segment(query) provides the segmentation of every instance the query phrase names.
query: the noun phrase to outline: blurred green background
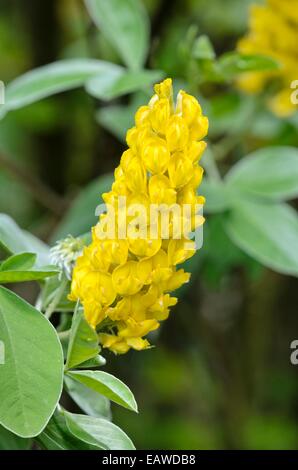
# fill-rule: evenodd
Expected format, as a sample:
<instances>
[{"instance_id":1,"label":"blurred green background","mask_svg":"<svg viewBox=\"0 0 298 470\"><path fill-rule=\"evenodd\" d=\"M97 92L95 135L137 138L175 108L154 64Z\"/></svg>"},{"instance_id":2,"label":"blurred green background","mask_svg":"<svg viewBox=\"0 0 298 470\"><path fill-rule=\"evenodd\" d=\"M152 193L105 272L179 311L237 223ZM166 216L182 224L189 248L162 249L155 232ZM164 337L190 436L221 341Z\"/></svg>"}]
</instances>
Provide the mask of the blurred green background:
<instances>
[{"instance_id":1,"label":"blurred green background","mask_svg":"<svg viewBox=\"0 0 298 470\"><path fill-rule=\"evenodd\" d=\"M298 370L290 362L290 343L298 337L298 287L296 278L279 274L265 268L233 245L223 229L224 213L207 217L204 233L204 246L191 262L192 278L190 286L180 291L180 301L158 333L151 338L156 347L140 353L133 352L117 357L105 352L108 361L107 370L126 382L135 394L140 410L139 416L113 406L114 422L124 429L139 449L253 449L298 449ZM23 227L47 241L71 233L77 236L94 223L94 195L100 195L108 180L97 178L114 170L124 149L123 133L133 122L133 113L139 104L145 103L152 87L144 87L144 91L105 102L92 98L82 89L60 94L8 114L0 124L0 212L8 213ZM210 141L218 155L220 170L223 174L244 155L258 148L271 145L297 145L297 117L279 120L262 106L259 98L241 97L230 84L198 83L194 73L185 66L188 44L194 34L207 34L218 54L233 50L239 37L247 30L249 0L143 0L151 20L151 44L146 68L161 70L188 91L201 96L204 111L210 118ZM76 57L92 57L117 63L120 59L109 43L93 24L81 0L0 0L0 79L6 83L28 70L61 59ZM27 284L17 288L28 300L34 299L36 292L34 285Z\"/></svg>"}]
</instances>

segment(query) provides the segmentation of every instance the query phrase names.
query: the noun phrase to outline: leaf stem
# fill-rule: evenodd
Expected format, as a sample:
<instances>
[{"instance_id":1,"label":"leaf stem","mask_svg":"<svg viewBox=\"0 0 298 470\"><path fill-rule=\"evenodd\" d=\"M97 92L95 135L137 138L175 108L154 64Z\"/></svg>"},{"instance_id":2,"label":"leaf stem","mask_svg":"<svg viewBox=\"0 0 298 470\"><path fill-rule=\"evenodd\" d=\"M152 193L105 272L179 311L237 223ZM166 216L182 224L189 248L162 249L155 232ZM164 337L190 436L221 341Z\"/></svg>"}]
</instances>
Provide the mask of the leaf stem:
<instances>
[{"instance_id":1,"label":"leaf stem","mask_svg":"<svg viewBox=\"0 0 298 470\"><path fill-rule=\"evenodd\" d=\"M56 307L61 299L61 298L68 283L68 279L64 278L62 280L60 285L56 292L56 293L53 299L46 310L45 315L45 316L48 320L54 312Z\"/></svg>"},{"instance_id":2,"label":"leaf stem","mask_svg":"<svg viewBox=\"0 0 298 470\"><path fill-rule=\"evenodd\" d=\"M58 336L60 340L68 339L71 331L69 328L69 330L61 331L63 332L58 332Z\"/></svg>"}]
</instances>

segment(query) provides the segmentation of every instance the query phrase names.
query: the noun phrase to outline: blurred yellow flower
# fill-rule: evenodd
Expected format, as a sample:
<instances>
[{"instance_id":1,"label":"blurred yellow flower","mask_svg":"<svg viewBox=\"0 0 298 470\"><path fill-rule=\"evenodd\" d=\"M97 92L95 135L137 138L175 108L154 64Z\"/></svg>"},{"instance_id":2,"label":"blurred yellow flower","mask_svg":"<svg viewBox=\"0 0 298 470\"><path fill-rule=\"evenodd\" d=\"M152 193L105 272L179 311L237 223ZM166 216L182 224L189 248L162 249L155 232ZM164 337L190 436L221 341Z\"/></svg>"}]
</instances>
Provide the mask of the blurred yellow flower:
<instances>
[{"instance_id":1,"label":"blurred yellow flower","mask_svg":"<svg viewBox=\"0 0 298 470\"><path fill-rule=\"evenodd\" d=\"M238 43L238 51L245 54L261 54L275 59L280 65L279 69L268 71L247 72L239 77L238 82L240 88L249 93L257 93L265 88L268 82L272 79L276 79L277 90L269 101L269 105L272 111L277 115L283 117L291 115L296 110L295 105L291 100L291 96L293 92L291 85L298 77L297 45L298 41L298 0L267 0L266 5L252 5L251 9L249 31Z\"/></svg>"},{"instance_id":2,"label":"blurred yellow flower","mask_svg":"<svg viewBox=\"0 0 298 470\"><path fill-rule=\"evenodd\" d=\"M80 301L84 308L85 316L90 325L99 331L99 340L103 347L108 348L116 354L125 353L131 348L139 350L151 347L145 336L159 327L160 322L168 318L170 307L176 304L177 299L168 294L189 280L190 275L176 266L195 254L195 244L184 234L181 239L173 239L179 228L189 222L192 230L203 223L203 217L196 214L197 206L204 204L204 198L197 195L197 189L202 179L203 171L198 162L207 144L202 141L208 130L208 119L202 115L201 107L194 97L180 91L175 105L173 100L172 81L168 79L155 86L155 94L147 106L142 106L136 113L134 127L127 132L127 142L129 149L124 152L119 165L115 172L115 180L109 193L102 195L108 205L107 213L101 216L99 222L92 232L92 242L77 261L73 274L70 299ZM153 204L167 207L189 205L190 210L188 215L169 213L159 214L156 219L156 237L149 233L145 221L145 237L136 236L141 225L141 215L135 222L131 206L145 207L145 217ZM127 198L128 206L124 214L127 232L124 238L119 236L119 232L111 238L104 238L105 226L112 212L121 214L120 197ZM167 216L166 230L162 230L162 218Z\"/></svg>"}]
</instances>

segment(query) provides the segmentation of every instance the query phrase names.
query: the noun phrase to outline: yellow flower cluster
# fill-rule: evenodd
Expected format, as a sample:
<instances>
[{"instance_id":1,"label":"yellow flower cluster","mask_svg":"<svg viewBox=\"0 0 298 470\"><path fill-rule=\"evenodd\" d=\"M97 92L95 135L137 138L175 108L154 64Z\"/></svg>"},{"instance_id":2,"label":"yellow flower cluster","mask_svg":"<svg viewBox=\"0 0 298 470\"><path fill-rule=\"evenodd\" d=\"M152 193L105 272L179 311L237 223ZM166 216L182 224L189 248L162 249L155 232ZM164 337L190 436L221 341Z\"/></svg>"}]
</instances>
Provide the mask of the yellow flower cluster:
<instances>
[{"instance_id":1,"label":"yellow flower cluster","mask_svg":"<svg viewBox=\"0 0 298 470\"><path fill-rule=\"evenodd\" d=\"M298 55L297 51L298 35L298 0L267 0L266 5L252 5L251 10L249 33L238 42L238 49L241 53L248 54L262 54L276 59L280 65L279 69L268 71L248 72L240 77L238 83L241 89L250 93L256 93L262 90L270 80L275 78L279 81L278 90L269 103L270 107L275 114L279 116L287 116L292 114L295 110L295 106L291 101L291 83L298 78Z\"/></svg>"},{"instance_id":2,"label":"yellow flower cluster","mask_svg":"<svg viewBox=\"0 0 298 470\"><path fill-rule=\"evenodd\" d=\"M99 340L102 345L118 354L127 352L131 348L138 350L144 349L150 346L144 336L159 327L160 321L167 319L170 307L176 304L177 299L168 294L189 280L190 275L176 266L195 254L194 243L186 238L175 239L171 220L168 238L159 233L153 240L147 232L145 238L136 238L130 235L125 238L103 238L99 236L109 214L109 208L107 213L102 215L98 224L93 229L91 245L85 248L82 256L78 258L73 274L70 298L74 300L79 299L83 305L86 319L99 333ZM197 100L183 91L178 93L176 104L173 100L172 82L169 78L155 86L155 94L146 106L140 107L135 116L135 126L127 132L127 142L129 149L123 152L119 166L115 169L115 179L110 192L103 195L104 203L118 211L117 200L119 196L126 197L128 204L140 204L147 209L152 204L180 205L188 204L191 209L190 215L192 228L203 224L204 218L196 213L197 204L204 204L204 198L197 195L197 190L202 178L203 171L198 162L206 146L203 140L208 130L208 119L204 116ZM186 248L186 241L191 247Z\"/></svg>"}]
</instances>

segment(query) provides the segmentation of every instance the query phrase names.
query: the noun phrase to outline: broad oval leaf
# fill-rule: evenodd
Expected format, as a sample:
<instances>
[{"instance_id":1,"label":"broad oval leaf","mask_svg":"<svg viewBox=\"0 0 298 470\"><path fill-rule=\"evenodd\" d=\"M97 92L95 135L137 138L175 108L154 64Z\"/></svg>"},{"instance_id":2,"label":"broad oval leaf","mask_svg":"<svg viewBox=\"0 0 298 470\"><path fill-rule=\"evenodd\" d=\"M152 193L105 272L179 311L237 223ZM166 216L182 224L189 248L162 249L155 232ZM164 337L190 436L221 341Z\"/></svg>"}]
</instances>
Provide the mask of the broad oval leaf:
<instances>
[{"instance_id":1,"label":"broad oval leaf","mask_svg":"<svg viewBox=\"0 0 298 470\"><path fill-rule=\"evenodd\" d=\"M73 317L67 354L67 358L65 368L68 369L72 368L98 355L99 352L98 339L96 332L87 322L82 311L77 305Z\"/></svg>"},{"instance_id":2,"label":"broad oval leaf","mask_svg":"<svg viewBox=\"0 0 298 470\"><path fill-rule=\"evenodd\" d=\"M103 84L101 78L96 76L90 79L86 84L86 88L87 92L96 98L101 99L106 101L114 99L123 95L141 90L147 90L145 89L164 77L164 72L153 70L141 70L139 71L129 71L114 79Z\"/></svg>"},{"instance_id":3,"label":"broad oval leaf","mask_svg":"<svg viewBox=\"0 0 298 470\"><path fill-rule=\"evenodd\" d=\"M139 0L108 0L84 0L90 15L105 37L115 48L125 64L130 68L135 70L142 67L145 61L147 55L149 43L149 18L142 4Z\"/></svg>"},{"instance_id":4,"label":"broad oval leaf","mask_svg":"<svg viewBox=\"0 0 298 470\"><path fill-rule=\"evenodd\" d=\"M218 62L221 70L227 79L232 78L240 73L246 72L257 71L277 70L280 66L279 63L271 57L263 55L255 54L244 54L237 52L228 52L221 56Z\"/></svg>"},{"instance_id":5,"label":"broad oval leaf","mask_svg":"<svg viewBox=\"0 0 298 470\"><path fill-rule=\"evenodd\" d=\"M74 436L90 445L98 446L106 450L134 450L135 448L132 442L126 434L118 427L114 424L104 419L71 413L64 411L67 426L69 430Z\"/></svg>"},{"instance_id":6,"label":"broad oval leaf","mask_svg":"<svg viewBox=\"0 0 298 470\"><path fill-rule=\"evenodd\" d=\"M229 208L229 201L225 186L222 182L213 181L207 178L204 178L200 186L199 185L198 193L206 198L206 202L204 206L204 212L211 213L216 213L221 212Z\"/></svg>"},{"instance_id":7,"label":"broad oval leaf","mask_svg":"<svg viewBox=\"0 0 298 470\"><path fill-rule=\"evenodd\" d=\"M70 371L67 375L73 379L78 381L85 385L91 389L105 396L116 403L126 408L137 412L137 404L133 395L129 388L121 381L112 375L108 373L101 371Z\"/></svg>"},{"instance_id":8,"label":"broad oval leaf","mask_svg":"<svg viewBox=\"0 0 298 470\"><path fill-rule=\"evenodd\" d=\"M83 384L69 376L65 376L64 381L65 381L66 389L68 393L77 405L87 414L91 416L99 417L104 418L110 420L111 418L110 401L104 396L89 388Z\"/></svg>"},{"instance_id":9,"label":"broad oval leaf","mask_svg":"<svg viewBox=\"0 0 298 470\"><path fill-rule=\"evenodd\" d=\"M4 108L7 111L17 109L35 102L54 94L81 86L90 78L95 75L103 77L106 81L118 74L121 74L123 69L118 65L108 62L92 59L71 59L67 60L59 61L53 63L28 72L16 79L7 86L6 91L6 102Z\"/></svg>"},{"instance_id":10,"label":"broad oval leaf","mask_svg":"<svg viewBox=\"0 0 298 470\"><path fill-rule=\"evenodd\" d=\"M30 447L32 443L31 439L24 439L19 437L7 430L1 426L0 427L0 451L3 450L28 450Z\"/></svg>"},{"instance_id":11,"label":"broad oval leaf","mask_svg":"<svg viewBox=\"0 0 298 470\"><path fill-rule=\"evenodd\" d=\"M36 261L37 255L33 253L19 253L21 254L14 255L10 257L0 264L0 283L9 283L30 281L46 279L46 278L57 275L60 271L56 266L46 266L39 268L32 268Z\"/></svg>"},{"instance_id":12,"label":"broad oval leaf","mask_svg":"<svg viewBox=\"0 0 298 470\"><path fill-rule=\"evenodd\" d=\"M298 276L298 217L296 211L286 204L266 204L258 200L253 201L239 201L225 220L225 227L230 237L238 247L266 266L281 273L294 275Z\"/></svg>"},{"instance_id":13,"label":"broad oval leaf","mask_svg":"<svg viewBox=\"0 0 298 470\"><path fill-rule=\"evenodd\" d=\"M49 321L38 311L22 299L7 289L0 287L0 339L4 345L4 364L0 365L0 423L9 430L22 437L32 437L38 435L46 425L55 409L61 394L63 381L63 357L61 345L55 330Z\"/></svg>"},{"instance_id":14,"label":"broad oval leaf","mask_svg":"<svg viewBox=\"0 0 298 470\"><path fill-rule=\"evenodd\" d=\"M106 360L103 356L99 355L96 356L82 363L78 366L78 368L83 369L87 369L101 367L105 365L106 365Z\"/></svg>"},{"instance_id":15,"label":"broad oval leaf","mask_svg":"<svg viewBox=\"0 0 298 470\"><path fill-rule=\"evenodd\" d=\"M92 446L77 438L69 431L65 421L64 415L60 411L55 411L55 412L48 424L44 430L36 439L37 443L43 448L47 450L102 450L98 447Z\"/></svg>"},{"instance_id":16,"label":"broad oval leaf","mask_svg":"<svg viewBox=\"0 0 298 470\"><path fill-rule=\"evenodd\" d=\"M37 254L36 266L40 266L49 264L49 247L40 240L24 230L23 230L16 224L12 218L5 214L0 214L0 245L7 253L16 254L31 251Z\"/></svg>"},{"instance_id":17,"label":"broad oval leaf","mask_svg":"<svg viewBox=\"0 0 298 470\"><path fill-rule=\"evenodd\" d=\"M268 147L258 150L245 157L238 162L226 176L226 182L228 186L273 200L283 200L293 198L298 196L298 149L291 147Z\"/></svg>"},{"instance_id":18,"label":"broad oval leaf","mask_svg":"<svg viewBox=\"0 0 298 470\"><path fill-rule=\"evenodd\" d=\"M27 270L33 267L36 261L37 255L34 253L19 253L21 254L14 255L6 259L6 260L1 263L0 267L0 271L19 270Z\"/></svg>"},{"instance_id":19,"label":"broad oval leaf","mask_svg":"<svg viewBox=\"0 0 298 470\"><path fill-rule=\"evenodd\" d=\"M55 266L47 266L49 267L44 267L28 270L0 270L0 283L10 283L32 281L36 281L45 279L52 276L56 276L61 271Z\"/></svg>"},{"instance_id":20,"label":"broad oval leaf","mask_svg":"<svg viewBox=\"0 0 298 470\"><path fill-rule=\"evenodd\" d=\"M125 139L127 130L134 126L134 116L138 108L145 103L148 102L149 97L146 93L138 92L133 94L130 102L128 105L117 105L102 107L96 111L96 119L99 124L110 132L118 138L121 142L125 143Z\"/></svg>"},{"instance_id":21,"label":"broad oval leaf","mask_svg":"<svg viewBox=\"0 0 298 470\"><path fill-rule=\"evenodd\" d=\"M214 60L216 56L213 46L208 36L206 35L200 35L195 41L192 48L192 55L195 59L204 60Z\"/></svg>"}]
</instances>

